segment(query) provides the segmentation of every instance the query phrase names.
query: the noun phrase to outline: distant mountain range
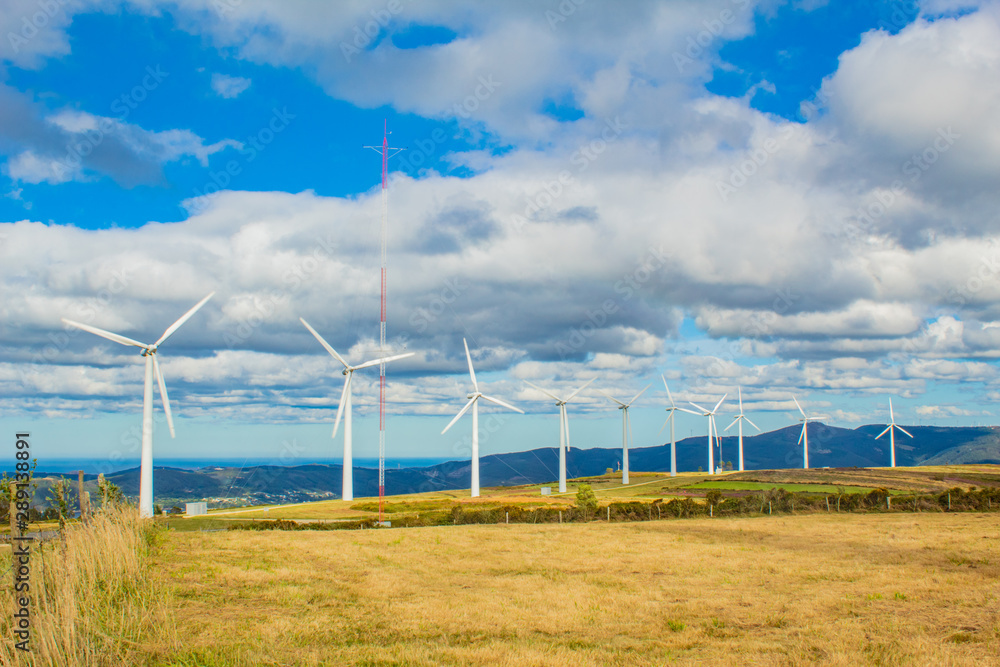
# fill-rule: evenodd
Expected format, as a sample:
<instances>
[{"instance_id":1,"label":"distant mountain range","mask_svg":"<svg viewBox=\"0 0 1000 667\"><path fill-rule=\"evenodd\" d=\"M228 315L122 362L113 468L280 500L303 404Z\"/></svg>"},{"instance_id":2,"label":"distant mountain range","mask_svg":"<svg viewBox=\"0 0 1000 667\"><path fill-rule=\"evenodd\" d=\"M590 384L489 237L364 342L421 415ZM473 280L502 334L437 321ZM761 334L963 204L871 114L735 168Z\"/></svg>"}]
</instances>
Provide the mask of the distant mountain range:
<instances>
[{"instance_id":1,"label":"distant mountain range","mask_svg":"<svg viewBox=\"0 0 1000 667\"><path fill-rule=\"evenodd\" d=\"M161 504L209 499L214 507L224 502L255 503L297 502L340 497L342 473L341 465L310 464L295 466L258 466L243 468L207 468L195 470L156 467L154 482L155 498ZM914 438L896 437L897 466L991 463L1000 465L1000 429L992 427L955 427L905 426ZM885 425L867 425L852 430L815 423L809 427L810 467L876 467L889 465L889 434L875 441ZM558 481L558 449L551 447L481 457L481 485L486 486L509 486ZM393 495L468 488L470 483L470 462L463 459L427 467L386 469L386 492ZM747 470L797 468L802 466L801 427L792 426L744 438L744 461ZM601 475L609 468L617 470L622 457L619 448L570 449L566 458L569 478ZM631 471L663 472L670 469L670 442L661 446L630 449ZM707 467L707 436L685 438L677 442L678 470L693 471ZM355 497L378 496L378 471L370 468L355 468L354 483ZM130 496L138 496L139 468L133 468L106 476ZM720 460L737 463L737 437L722 437ZM87 475L89 489L96 476Z\"/></svg>"}]
</instances>

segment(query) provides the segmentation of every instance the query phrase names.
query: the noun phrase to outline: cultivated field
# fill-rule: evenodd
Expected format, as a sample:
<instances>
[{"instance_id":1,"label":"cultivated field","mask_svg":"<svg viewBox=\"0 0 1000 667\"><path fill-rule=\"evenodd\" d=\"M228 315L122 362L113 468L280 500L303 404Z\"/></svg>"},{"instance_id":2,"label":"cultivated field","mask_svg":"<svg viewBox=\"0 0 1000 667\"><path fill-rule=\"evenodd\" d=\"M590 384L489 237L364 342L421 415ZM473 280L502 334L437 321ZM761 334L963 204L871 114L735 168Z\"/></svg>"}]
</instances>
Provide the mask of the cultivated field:
<instances>
[{"instance_id":1,"label":"cultivated field","mask_svg":"<svg viewBox=\"0 0 1000 667\"><path fill-rule=\"evenodd\" d=\"M502 525L321 532L171 532L156 546L153 581L166 595L172 639L160 638L143 647L149 663L165 665L438 665L652 665L673 664L992 665L1000 653L1000 528L996 513L839 514L553 525Z\"/></svg>"}]
</instances>

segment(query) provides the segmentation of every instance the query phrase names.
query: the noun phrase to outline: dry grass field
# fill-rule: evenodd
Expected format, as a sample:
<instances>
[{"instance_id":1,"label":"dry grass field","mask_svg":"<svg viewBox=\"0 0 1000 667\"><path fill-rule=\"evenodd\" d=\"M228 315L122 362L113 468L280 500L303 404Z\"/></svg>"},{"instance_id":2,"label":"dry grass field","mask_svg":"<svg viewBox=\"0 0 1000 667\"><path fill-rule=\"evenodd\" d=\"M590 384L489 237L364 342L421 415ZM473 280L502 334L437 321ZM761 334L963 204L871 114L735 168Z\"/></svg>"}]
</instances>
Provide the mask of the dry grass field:
<instances>
[{"instance_id":1,"label":"dry grass field","mask_svg":"<svg viewBox=\"0 0 1000 667\"><path fill-rule=\"evenodd\" d=\"M171 532L159 541L154 557L154 582L166 598L170 632L142 646L148 665L661 665L665 664L848 665L995 665L1000 651L1000 527L995 513L924 514L825 514L727 519L695 519L623 524L499 525L326 532Z\"/></svg>"}]
</instances>

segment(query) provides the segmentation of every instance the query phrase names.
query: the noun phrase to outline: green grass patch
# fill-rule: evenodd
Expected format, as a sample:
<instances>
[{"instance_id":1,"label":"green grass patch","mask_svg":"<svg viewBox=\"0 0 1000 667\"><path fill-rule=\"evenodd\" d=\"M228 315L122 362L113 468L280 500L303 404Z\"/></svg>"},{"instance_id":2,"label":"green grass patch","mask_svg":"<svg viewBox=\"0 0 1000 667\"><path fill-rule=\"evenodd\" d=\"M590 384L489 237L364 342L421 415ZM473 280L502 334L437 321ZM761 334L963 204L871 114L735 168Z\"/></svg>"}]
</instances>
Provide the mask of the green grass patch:
<instances>
[{"instance_id":1,"label":"green grass patch","mask_svg":"<svg viewBox=\"0 0 1000 667\"><path fill-rule=\"evenodd\" d=\"M839 492L848 493L869 493L875 489L871 487L827 485L820 484L796 483L746 482L741 481L706 481L682 487L686 489L708 489L731 490L764 491L774 488L779 488L791 492L826 494L835 495ZM897 494L902 492L891 490L889 494Z\"/></svg>"}]
</instances>

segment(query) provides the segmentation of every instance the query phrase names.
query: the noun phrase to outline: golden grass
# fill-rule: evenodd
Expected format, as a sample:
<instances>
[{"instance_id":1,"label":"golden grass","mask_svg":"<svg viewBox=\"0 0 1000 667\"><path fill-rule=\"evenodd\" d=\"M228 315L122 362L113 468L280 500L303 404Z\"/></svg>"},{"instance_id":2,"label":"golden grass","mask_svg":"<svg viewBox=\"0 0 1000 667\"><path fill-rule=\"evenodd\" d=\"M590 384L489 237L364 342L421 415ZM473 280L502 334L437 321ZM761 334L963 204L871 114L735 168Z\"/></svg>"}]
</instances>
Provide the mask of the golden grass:
<instances>
[{"instance_id":1,"label":"golden grass","mask_svg":"<svg viewBox=\"0 0 1000 667\"><path fill-rule=\"evenodd\" d=\"M168 593L182 649L165 640L146 655L150 664L193 665L341 665L345 664L588 665L731 664L790 665L984 665L1000 656L1000 547L994 514L813 515L766 518L676 520L633 524L499 525L335 532L272 532L170 533L155 556L157 583Z\"/></svg>"},{"instance_id":2,"label":"golden grass","mask_svg":"<svg viewBox=\"0 0 1000 667\"><path fill-rule=\"evenodd\" d=\"M30 655L15 649L11 626L14 603L13 586L9 572L4 578L4 593L0 599L0 665L20 664L58 667L119 665L130 664L136 653L144 653L140 643L148 637L156 621L162 617L163 606L155 594L149 574L149 545L154 540L151 522L140 521L135 508L117 507L100 512L86 525L74 523L67 526L64 542L59 539L31 545L30 601L31 624ZM5 567L10 564L10 552L9 548L3 553Z\"/></svg>"}]
</instances>

